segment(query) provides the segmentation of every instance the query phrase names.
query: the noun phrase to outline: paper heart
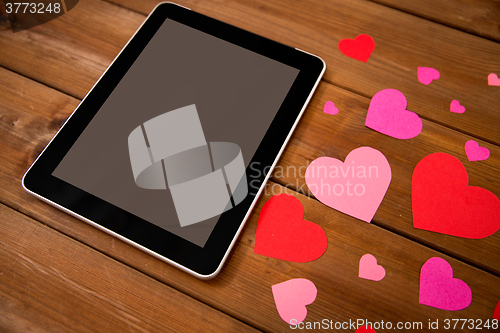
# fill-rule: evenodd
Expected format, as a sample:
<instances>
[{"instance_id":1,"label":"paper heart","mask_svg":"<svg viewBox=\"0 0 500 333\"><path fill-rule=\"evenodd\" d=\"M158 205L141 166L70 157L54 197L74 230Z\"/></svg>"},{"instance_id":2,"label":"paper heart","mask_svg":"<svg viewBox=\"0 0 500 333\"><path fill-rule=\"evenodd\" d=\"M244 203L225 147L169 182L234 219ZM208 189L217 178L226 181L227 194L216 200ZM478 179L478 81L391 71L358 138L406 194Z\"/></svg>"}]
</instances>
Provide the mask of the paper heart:
<instances>
[{"instance_id":1,"label":"paper heart","mask_svg":"<svg viewBox=\"0 0 500 333\"><path fill-rule=\"evenodd\" d=\"M409 139L418 136L422 129L422 121L416 113L406 110L407 105L407 101L404 95L399 91L395 89L385 89L376 93L372 98L369 107L365 123L366 126L379 132L398 139Z\"/></svg>"},{"instance_id":2,"label":"paper heart","mask_svg":"<svg viewBox=\"0 0 500 333\"><path fill-rule=\"evenodd\" d=\"M339 110L332 101L327 101L324 106L324 113L331 114L329 115L334 115L338 113L339 111Z\"/></svg>"},{"instance_id":3,"label":"paper heart","mask_svg":"<svg viewBox=\"0 0 500 333\"><path fill-rule=\"evenodd\" d=\"M478 143L474 140L470 140L466 142L465 146L465 150L469 161L479 161L488 159L490 155L490 151L486 148L484 147L480 147Z\"/></svg>"},{"instance_id":4,"label":"paper heart","mask_svg":"<svg viewBox=\"0 0 500 333\"><path fill-rule=\"evenodd\" d=\"M372 37L366 34L362 34L352 39L344 39L340 40L338 46L340 51L345 55L360 61L367 62L369 58L375 47L375 43Z\"/></svg>"},{"instance_id":5,"label":"paper heart","mask_svg":"<svg viewBox=\"0 0 500 333\"><path fill-rule=\"evenodd\" d=\"M472 298L472 294L468 285L461 280L453 277L453 269L447 261L441 258L434 257L427 260L421 269L420 280L420 290L419 303L444 310L455 311L465 309L471 304Z\"/></svg>"},{"instance_id":6,"label":"paper heart","mask_svg":"<svg viewBox=\"0 0 500 333\"><path fill-rule=\"evenodd\" d=\"M307 315L307 310L306 306L314 302L317 295L317 289L313 282L309 280L301 278L296 278L272 286L272 290L277 310L281 318L290 325L295 325L303 321Z\"/></svg>"},{"instance_id":7,"label":"paper heart","mask_svg":"<svg viewBox=\"0 0 500 333\"><path fill-rule=\"evenodd\" d=\"M500 320L500 300L497 304L493 314L493 318L499 320Z\"/></svg>"},{"instance_id":8,"label":"paper heart","mask_svg":"<svg viewBox=\"0 0 500 333\"><path fill-rule=\"evenodd\" d=\"M357 329L355 333L376 333L376 332L372 327L368 325L364 325Z\"/></svg>"},{"instance_id":9,"label":"paper heart","mask_svg":"<svg viewBox=\"0 0 500 333\"><path fill-rule=\"evenodd\" d=\"M329 157L321 157L315 160L308 166L305 176L306 183L309 189L319 201L330 207L369 223L372 219L386 193L392 177L390 165L384 155L378 150L368 147L360 147L350 152L347 156L344 163L337 159Z\"/></svg>"},{"instance_id":10,"label":"paper heart","mask_svg":"<svg viewBox=\"0 0 500 333\"><path fill-rule=\"evenodd\" d=\"M319 258L326 251L327 245L327 238L324 230L318 225L312 222L303 220L304 212L301 202L293 196L286 194L278 194L269 199L260 211L256 234L254 253L278 259L296 262L308 262Z\"/></svg>"},{"instance_id":11,"label":"paper heart","mask_svg":"<svg viewBox=\"0 0 500 333\"><path fill-rule=\"evenodd\" d=\"M413 223L415 228L461 237L475 239L484 238L498 231L500 227L500 200L491 192L482 188L468 185L468 175L464 166L456 157L443 153L434 153L423 158L415 167L412 178L412 199Z\"/></svg>"},{"instance_id":12,"label":"paper heart","mask_svg":"<svg viewBox=\"0 0 500 333\"><path fill-rule=\"evenodd\" d=\"M497 74L493 73L490 73L488 76L488 85L493 86L500 86L500 79Z\"/></svg>"},{"instance_id":13,"label":"paper heart","mask_svg":"<svg viewBox=\"0 0 500 333\"><path fill-rule=\"evenodd\" d=\"M418 78L419 82L425 85L429 85L433 80L438 80L440 77L440 72L437 70L433 68L429 67L418 67Z\"/></svg>"},{"instance_id":14,"label":"paper heart","mask_svg":"<svg viewBox=\"0 0 500 333\"><path fill-rule=\"evenodd\" d=\"M464 106L460 105L460 102L457 100L453 100L450 105L450 111L456 113L464 113L466 109Z\"/></svg>"},{"instance_id":15,"label":"paper heart","mask_svg":"<svg viewBox=\"0 0 500 333\"><path fill-rule=\"evenodd\" d=\"M373 255L369 254L364 254L361 258L359 262L359 272L358 276L361 278L370 280L375 281L380 281L385 277L386 273L385 269L380 265L377 264L377 259Z\"/></svg>"}]
</instances>

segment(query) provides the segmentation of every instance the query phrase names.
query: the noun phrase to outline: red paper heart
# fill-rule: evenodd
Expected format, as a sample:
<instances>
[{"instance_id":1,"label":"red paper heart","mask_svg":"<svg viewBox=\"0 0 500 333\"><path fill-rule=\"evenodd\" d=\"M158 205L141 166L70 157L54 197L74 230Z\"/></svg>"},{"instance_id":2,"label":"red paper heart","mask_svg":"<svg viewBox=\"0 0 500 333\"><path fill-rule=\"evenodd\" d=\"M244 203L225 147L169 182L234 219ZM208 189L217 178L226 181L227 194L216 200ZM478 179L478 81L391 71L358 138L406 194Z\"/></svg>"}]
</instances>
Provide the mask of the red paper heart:
<instances>
[{"instance_id":1,"label":"red paper heart","mask_svg":"<svg viewBox=\"0 0 500 333\"><path fill-rule=\"evenodd\" d=\"M357 36L354 40L350 39L344 39L340 40L338 46L340 51L345 55L360 61L367 62L369 58L375 47L375 43L372 37L366 34L362 34Z\"/></svg>"},{"instance_id":2,"label":"red paper heart","mask_svg":"<svg viewBox=\"0 0 500 333\"><path fill-rule=\"evenodd\" d=\"M299 200L293 196L286 194L280 194L274 196L268 200L261 210L257 227L254 252L258 254L278 259L296 262L308 262L319 258L326 251L327 245L327 238L324 230L319 226L312 222L303 220L304 212L303 206Z\"/></svg>"},{"instance_id":3,"label":"red paper heart","mask_svg":"<svg viewBox=\"0 0 500 333\"><path fill-rule=\"evenodd\" d=\"M361 326L361 327L357 329L355 333L374 333L376 332L371 326L367 325L363 326Z\"/></svg>"},{"instance_id":4,"label":"red paper heart","mask_svg":"<svg viewBox=\"0 0 500 333\"><path fill-rule=\"evenodd\" d=\"M423 158L414 169L412 180L412 195L413 223L415 228L456 236L475 239L483 238L491 235L500 229L500 200L491 192L482 188L468 185L468 175L464 166L456 157L443 153L434 153Z\"/></svg>"},{"instance_id":5,"label":"red paper heart","mask_svg":"<svg viewBox=\"0 0 500 333\"><path fill-rule=\"evenodd\" d=\"M500 301L499 301L496 306L495 310L494 311L493 318L499 320L500 320Z\"/></svg>"}]
</instances>

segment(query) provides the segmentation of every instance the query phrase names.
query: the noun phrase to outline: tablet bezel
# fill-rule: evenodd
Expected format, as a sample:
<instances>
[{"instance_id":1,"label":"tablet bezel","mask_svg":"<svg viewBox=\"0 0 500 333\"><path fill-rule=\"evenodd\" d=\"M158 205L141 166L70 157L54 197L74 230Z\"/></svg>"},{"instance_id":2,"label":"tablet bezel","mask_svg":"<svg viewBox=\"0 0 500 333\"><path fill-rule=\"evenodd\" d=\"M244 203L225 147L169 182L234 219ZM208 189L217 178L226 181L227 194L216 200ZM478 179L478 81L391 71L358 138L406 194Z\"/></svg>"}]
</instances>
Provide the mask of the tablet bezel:
<instances>
[{"instance_id":1,"label":"tablet bezel","mask_svg":"<svg viewBox=\"0 0 500 333\"><path fill-rule=\"evenodd\" d=\"M23 177L23 186L27 191L41 199L130 244L199 278L208 279L217 275L243 227L269 176L270 172L277 162L322 76L326 66L323 60L316 56L265 38L190 10L176 4L168 2L159 4L150 14L47 146L38 157ZM253 184L259 184L259 191L254 195L249 195L236 207L222 214L204 247L200 247L176 235L90 194L51 175L54 170L107 99L166 19L170 19L290 66L298 69L299 73L247 168L247 176L251 165L255 168L255 162L260 162L260 171L257 178L252 178Z\"/></svg>"}]
</instances>

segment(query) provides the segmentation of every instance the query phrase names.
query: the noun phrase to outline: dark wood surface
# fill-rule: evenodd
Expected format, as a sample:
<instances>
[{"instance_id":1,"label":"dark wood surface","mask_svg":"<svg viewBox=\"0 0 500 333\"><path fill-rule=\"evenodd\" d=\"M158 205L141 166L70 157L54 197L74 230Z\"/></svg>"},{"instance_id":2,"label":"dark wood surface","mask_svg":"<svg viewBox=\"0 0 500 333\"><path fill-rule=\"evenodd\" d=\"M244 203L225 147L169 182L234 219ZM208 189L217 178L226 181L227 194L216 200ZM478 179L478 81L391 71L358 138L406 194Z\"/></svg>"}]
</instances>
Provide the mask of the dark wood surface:
<instances>
[{"instance_id":1,"label":"dark wood surface","mask_svg":"<svg viewBox=\"0 0 500 333\"><path fill-rule=\"evenodd\" d=\"M446 152L458 158L467 169L470 185L483 187L500 197L500 87L487 86L487 74L500 72L500 7L497 1L438 1L248 0L178 1L186 7L272 39L319 55L327 62L327 71L282 157L265 194L260 199L222 273L211 281L200 281L28 195L22 188L20 178L153 8L157 2L121 0L105 1L85 0L62 17L26 31L13 33L5 24L0 31L0 332L149 332L176 331L287 331L291 328L278 316L270 286L294 278L308 278L318 287L317 300L309 306L306 321L330 320L338 322L365 318L373 322L424 322L449 319L491 319L500 297L500 232L476 241L413 228L411 204L411 177L416 164L424 157L435 152ZM392 167L392 183L371 225L327 207L308 194L303 175L278 171L304 166L322 155L344 160L348 152L360 146L370 146L383 152ZM261 207L272 195L283 192L294 195L304 204L305 218L323 227L329 240L327 252L316 261L298 264L254 254L255 232ZM468 283L473 295L471 306L454 313L418 304L420 267L431 257L443 257L453 266L454 276ZM405 94L409 108L423 119L423 133L411 140L396 140L363 126L371 96L385 88L396 88ZM376 47L367 64L342 55L337 46L339 40L363 33L373 36ZM357 278L359 258L371 252L386 269L387 276L379 283ZM464 142L473 139L492 152L488 160L469 163L464 151ZM435 67L442 77L427 87L417 81L418 66ZM449 103L456 98L467 108L463 115L449 112ZM323 113L323 105L330 99L341 111L334 116Z\"/></svg>"}]
</instances>

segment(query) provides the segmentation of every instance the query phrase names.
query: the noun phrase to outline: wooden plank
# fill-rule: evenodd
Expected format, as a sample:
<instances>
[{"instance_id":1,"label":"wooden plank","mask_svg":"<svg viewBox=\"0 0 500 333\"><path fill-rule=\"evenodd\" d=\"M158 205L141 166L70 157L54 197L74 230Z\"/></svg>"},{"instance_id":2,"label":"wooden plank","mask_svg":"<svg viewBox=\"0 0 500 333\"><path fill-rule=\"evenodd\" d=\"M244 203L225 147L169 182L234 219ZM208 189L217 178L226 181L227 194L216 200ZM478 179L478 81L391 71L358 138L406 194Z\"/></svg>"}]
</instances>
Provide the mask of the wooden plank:
<instances>
[{"instance_id":1,"label":"wooden plank","mask_svg":"<svg viewBox=\"0 0 500 333\"><path fill-rule=\"evenodd\" d=\"M199 12L292 46L300 48L321 56L327 62L326 81L368 97L383 89L394 88L404 93L408 101L408 108L424 117L492 143L500 144L500 119L495 111L500 102L500 88L487 86L487 76L491 73L500 74L500 44L487 40L374 3L360 0L344 1L340 0L322 1L316 0L296 1L284 0L268 1L264 0L210 1L185 0L179 3ZM363 33L371 35L375 40L376 48L368 62L364 63L345 56L337 49L340 39L351 38ZM428 86L422 85L417 79L417 67L434 67L440 71L442 77ZM155 6L156 0L134 2L127 0L111 0L116 3L147 14ZM449 122L449 105L454 98L468 109L465 113Z\"/></svg>"},{"instance_id":2,"label":"wooden plank","mask_svg":"<svg viewBox=\"0 0 500 333\"><path fill-rule=\"evenodd\" d=\"M144 16L102 1L94 0L90 1L80 1L76 7L63 16L48 23L17 33L7 30L0 31L0 65L71 95L82 99L109 65L114 58L144 20Z\"/></svg>"},{"instance_id":3,"label":"wooden plank","mask_svg":"<svg viewBox=\"0 0 500 333\"><path fill-rule=\"evenodd\" d=\"M46 115L52 113L53 106L71 98L57 92L51 105L41 102L36 116L27 116L30 112L25 100L30 100L29 94L51 90L34 82L22 100L18 96L12 97L20 104L14 109L3 108L2 102L10 99L0 88L0 109L3 114L0 119L19 119L13 126L8 122L1 125L0 142L6 142L2 148L2 161L7 160L0 170L0 200L13 207L105 254L205 303L261 330L272 331L287 331L291 329L279 317L276 311L270 286L289 279L302 277L312 280L318 288L318 299L309 307L307 321L320 321L325 318L334 321L345 321L365 318L372 321L421 321L427 323L429 319L476 318L485 320L491 317L494 308L500 297L500 278L388 231L376 225L358 221L327 207L315 200L288 190L278 184L273 184L254 211L242 236L221 274L213 280L207 282L198 280L28 195L19 187L22 174L36 154L29 148L42 147L49 130L43 125L49 122ZM314 262L299 264L268 258L254 253L255 233L259 211L272 193L290 193L298 197L304 206L306 219L317 223L325 230L329 243L325 255ZM434 256L442 257L451 264L457 277L468 283L474 296L472 305L463 311L455 312L444 311L418 304L419 270L425 261ZM357 278L358 260L365 252L375 255L388 272L386 279L378 283ZM307 124L309 117L316 116L324 95L339 90L323 83L304 119L299 127L312 130ZM17 86L26 79L0 68L0 78L6 77ZM338 104L343 109L347 105L354 107L367 101L354 94L355 98ZM48 242L43 239L32 241L42 247L59 243L55 240ZM296 134L288 150L295 150L294 145L303 145ZM22 143L30 135L34 136L32 146ZM279 166L285 166L291 154L287 153ZM28 134L30 127L20 125L31 123L34 134ZM16 110L28 110L27 114L21 117ZM74 260L68 258L62 266L69 265ZM3 213L5 223L12 220ZM393 163L394 156L389 154L388 159ZM360 123L355 131L364 128ZM323 139L318 143L325 145Z\"/></svg>"},{"instance_id":4,"label":"wooden plank","mask_svg":"<svg viewBox=\"0 0 500 333\"><path fill-rule=\"evenodd\" d=\"M271 286L293 278L307 278L315 284L318 291L316 301L308 307L307 322L320 322L325 319L334 323L364 319L374 322L419 322L427 326L429 321L452 319L490 319L500 295L500 279L489 274L386 231L374 225L352 223L349 219L338 217L318 202L301 195L296 195L305 207L305 218L323 226L328 238L328 249L320 259L309 263L297 264L253 254L254 237L258 214L263 203L270 199L268 194L261 201L234 253L220 276L208 282L198 280L151 257L146 258L151 265L144 266L141 254L134 248L121 244L112 250L118 257L144 269L156 279L150 278L10 209L0 206L1 217L0 254L3 259L0 265L1 329L6 332L32 328L48 331L79 331L84 332L107 331L192 331L201 329L211 331L247 331L248 327L166 286L154 279L162 281L262 330L287 333L291 327L281 320L275 308ZM472 304L460 312L445 311L419 304L419 271L424 262L434 256L442 257L450 263L454 271L454 277L462 279L470 286L473 295ZM380 283L357 278L359 258L366 253L373 254L386 271L386 276ZM290 192L279 186L274 188L275 193ZM98 231L95 237L111 237Z\"/></svg>"},{"instance_id":5,"label":"wooden plank","mask_svg":"<svg viewBox=\"0 0 500 333\"><path fill-rule=\"evenodd\" d=\"M423 133L410 141L394 139L376 132L364 126L364 120L369 103L368 99L324 83L319 88L274 173L274 181L307 194L307 187L304 180L305 167L313 160L321 156L329 156L343 160L352 149L365 145L378 149L386 155L392 167L393 179L388 192L374 219L374 223L433 247L500 276L500 232L478 241L439 234L413 228L411 204L411 178L414 167L423 157L434 152L446 152L460 159L469 172L469 184L485 188L500 197L500 176L498 168L500 164L500 148L479 140L480 145L489 148L492 156L487 160L479 162L468 162L464 150L464 144L470 137L425 120ZM21 77L4 69L0 69L0 107L1 121L0 141L4 143L0 156L6 168L2 170L0 177L4 180L0 190L0 201L46 223L67 219L65 214L46 205L24 192L20 187L22 175L55 133L58 127L71 112L77 100ZM76 223L62 223L54 227L85 242L89 226ZM332 98L341 111L335 117L322 113L323 103ZM14 90L18 87L24 87L22 96ZM364 223L352 218L353 223ZM37 102L37 109L30 109ZM105 247L110 244L100 244Z\"/></svg>"},{"instance_id":6,"label":"wooden plank","mask_svg":"<svg viewBox=\"0 0 500 333\"><path fill-rule=\"evenodd\" d=\"M500 30L499 26L500 18L500 1L496 0L440 0L436 1L430 0L417 1L405 0L370 0L372 1L401 10L437 22L477 35L493 40L500 41Z\"/></svg>"},{"instance_id":7,"label":"wooden plank","mask_svg":"<svg viewBox=\"0 0 500 333\"><path fill-rule=\"evenodd\" d=\"M253 328L149 277L43 225L0 204L0 258L0 332L176 332L196 331L257 332Z\"/></svg>"}]
</instances>

